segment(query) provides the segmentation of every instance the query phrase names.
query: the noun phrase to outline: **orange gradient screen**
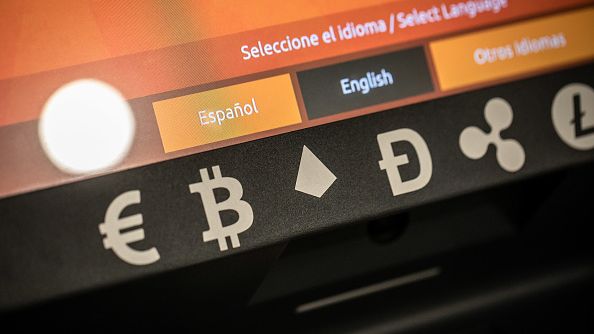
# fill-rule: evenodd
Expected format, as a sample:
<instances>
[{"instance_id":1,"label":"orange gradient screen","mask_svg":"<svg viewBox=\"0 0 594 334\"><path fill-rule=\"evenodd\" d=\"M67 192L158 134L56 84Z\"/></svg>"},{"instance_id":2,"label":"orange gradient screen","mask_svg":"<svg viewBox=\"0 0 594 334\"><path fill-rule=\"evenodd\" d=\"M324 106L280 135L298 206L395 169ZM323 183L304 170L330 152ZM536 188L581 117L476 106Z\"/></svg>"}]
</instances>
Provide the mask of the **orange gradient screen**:
<instances>
[{"instance_id":1,"label":"orange gradient screen","mask_svg":"<svg viewBox=\"0 0 594 334\"><path fill-rule=\"evenodd\" d=\"M540 1L496 0L507 5L504 9L475 16L468 16L405 28L393 27L389 31L331 43L321 43L316 47L273 56L247 60L243 58L242 47L268 42L317 34L321 39L324 31L334 27L382 21L387 25L402 13L411 13L424 8L459 5L459 0L398 0L348 0L336 1L318 0L278 2L273 0L261 0L257 2L221 0L163 1L68 0L50 1L0 1L0 38L3 47L0 56L0 126L37 120L44 104L54 91L68 82L84 78L92 78L114 85L128 100L160 93L224 80L392 45L501 22L593 2L589 0Z\"/></svg>"},{"instance_id":2,"label":"orange gradient screen","mask_svg":"<svg viewBox=\"0 0 594 334\"><path fill-rule=\"evenodd\" d=\"M288 1L190 0L172 1L150 0L2 0L0 4L0 153L0 198L77 181L104 173L111 173L303 129L436 98L497 82L594 59L594 50L590 35L593 30L594 0L300 0ZM331 97L342 86L322 87L328 75L302 80L305 74L334 68L340 74L339 83L363 79L350 65L393 55L404 57L409 54L416 54L398 62L414 73L411 80L399 81L407 71L400 69L396 75L397 89L378 100L362 93L359 103L345 102L345 107L335 113L323 113L343 100ZM480 65L473 62L472 53L479 48L495 48L526 38L537 39L549 36L564 36L560 47L500 62ZM76 169L71 162L88 162L85 153L96 155L108 142L118 144L122 153L88 169ZM116 142L116 123L108 118L113 105L120 105L127 132ZM421 73L427 73L424 88L413 92L410 83L421 82ZM362 71L368 77L380 69L374 65ZM98 91L115 99L107 101Z\"/></svg>"},{"instance_id":3,"label":"orange gradient screen","mask_svg":"<svg viewBox=\"0 0 594 334\"><path fill-rule=\"evenodd\" d=\"M213 0L159 1L133 0L121 1L113 0L57 0L53 1L0 1L0 39L3 45L0 55L0 79L24 75L141 52L277 25L385 3L389 0L369 0L365 1L349 0L334 1L308 0L288 1L280 5L276 0L259 0L256 5L253 1Z\"/></svg>"}]
</instances>

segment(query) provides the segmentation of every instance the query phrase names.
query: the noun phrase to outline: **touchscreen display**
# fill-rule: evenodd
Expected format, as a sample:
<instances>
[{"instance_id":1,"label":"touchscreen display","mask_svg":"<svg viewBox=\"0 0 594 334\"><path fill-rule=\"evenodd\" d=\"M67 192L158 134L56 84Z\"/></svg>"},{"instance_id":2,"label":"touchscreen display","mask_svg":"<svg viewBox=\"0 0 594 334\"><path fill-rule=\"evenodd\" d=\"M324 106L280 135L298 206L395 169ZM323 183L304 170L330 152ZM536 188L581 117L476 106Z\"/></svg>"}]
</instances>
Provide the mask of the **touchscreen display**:
<instances>
[{"instance_id":1,"label":"touchscreen display","mask_svg":"<svg viewBox=\"0 0 594 334\"><path fill-rule=\"evenodd\" d=\"M589 0L541 1L501 0L341 1L293 1L280 5L275 1L192 1L170 2L85 0L81 1L5 1L1 2L0 107L0 199L88 178L263 138L511 81L590 61L594 56L593 31L594 11Z\"/></svg>"}]
</instances>

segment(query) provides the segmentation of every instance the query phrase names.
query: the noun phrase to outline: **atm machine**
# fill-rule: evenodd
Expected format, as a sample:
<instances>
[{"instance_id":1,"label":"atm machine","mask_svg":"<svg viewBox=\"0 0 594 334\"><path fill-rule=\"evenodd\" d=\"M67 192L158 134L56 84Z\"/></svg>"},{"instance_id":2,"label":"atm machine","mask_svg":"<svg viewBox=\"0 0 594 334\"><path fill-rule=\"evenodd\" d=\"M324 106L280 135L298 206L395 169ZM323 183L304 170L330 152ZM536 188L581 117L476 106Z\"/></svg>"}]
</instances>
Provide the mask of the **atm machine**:
<instances>
[{"instance_id":1,"label":"atm machine","mask_svg":"<svg viewBox=\"0 0 594 334\"><path fill-rule=\"evenodd\" d=\"M97 332L120 330L193 330L210 332L477 333L593 333L594 262L592 237L594 188L594 2L590 0L538 1L500 0L404 0L256 2L212 1L8 1L0 4L2 52L0 65L0 317L3 328L26 332L37 328Z\"/></svg>"}]
</instances>

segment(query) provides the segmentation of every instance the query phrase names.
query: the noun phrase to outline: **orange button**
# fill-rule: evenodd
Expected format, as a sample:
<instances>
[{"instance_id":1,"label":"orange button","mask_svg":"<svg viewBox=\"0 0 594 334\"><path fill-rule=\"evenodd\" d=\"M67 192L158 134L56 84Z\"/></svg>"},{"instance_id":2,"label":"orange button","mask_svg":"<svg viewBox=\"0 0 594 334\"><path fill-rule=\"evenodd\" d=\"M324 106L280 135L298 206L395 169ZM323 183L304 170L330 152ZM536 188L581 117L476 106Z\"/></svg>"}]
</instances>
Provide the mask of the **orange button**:
<instances>
[{"instance_id":1,"label":"orange button","mask_svg":"<svg viewBox=\"0 0 594 334\"><path fill-rule=\"evenodd\" d=\"M290 76L286 74L255 81L155 102L153 105L164 149L166 153L264 131L299 123L301 119Z\"/></svg>"},{"instance_id":2,"label":"orange button","mask_svg":"<svg viewBox=\"0 0 594 334\"><path fill-rule=\"evenodd\" d=\"M440 86L442 90L450 90L465 86L522 74L551 67L594 58L594 43L592 43L592 34L594 30L594 8L589 8L568 13L487 30L482 32L474 33L430 43L430 47Z\"/></svg>"}]
</instances>

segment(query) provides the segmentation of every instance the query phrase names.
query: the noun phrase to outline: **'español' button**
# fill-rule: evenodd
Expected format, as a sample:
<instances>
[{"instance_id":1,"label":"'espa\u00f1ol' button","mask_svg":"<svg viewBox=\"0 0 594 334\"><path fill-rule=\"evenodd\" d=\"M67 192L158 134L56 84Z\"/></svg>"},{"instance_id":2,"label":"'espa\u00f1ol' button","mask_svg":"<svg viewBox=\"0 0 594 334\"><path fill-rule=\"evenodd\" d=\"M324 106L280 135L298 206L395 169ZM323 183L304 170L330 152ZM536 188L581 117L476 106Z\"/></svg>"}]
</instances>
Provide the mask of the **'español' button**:
<instances>
[{"instance_id":1,"label":"'espa\u00f1ol' button","mask_svg":"<svg viewBox=\"0 0 594 334\"><path fill-rule=\"evenodd\" d=\"M166 153L278 128L299 123L301 119L290 76L287 74L268 78L160 101L154 102L153 105L164 149Z\"/></svg>"}]
</instances>

